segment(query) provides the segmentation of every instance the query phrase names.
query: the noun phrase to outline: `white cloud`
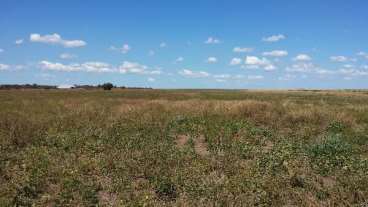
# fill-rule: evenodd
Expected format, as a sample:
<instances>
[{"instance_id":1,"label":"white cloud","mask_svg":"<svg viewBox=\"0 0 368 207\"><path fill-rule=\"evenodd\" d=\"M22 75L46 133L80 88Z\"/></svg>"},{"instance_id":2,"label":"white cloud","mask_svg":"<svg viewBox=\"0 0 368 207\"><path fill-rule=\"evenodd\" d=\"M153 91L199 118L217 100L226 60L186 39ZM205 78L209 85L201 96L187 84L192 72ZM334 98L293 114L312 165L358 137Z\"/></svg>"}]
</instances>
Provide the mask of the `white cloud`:
<instances>
[{"instance_id":1,"label":"white cloud","mask_svg":"<svg viewBox=\"0 0 368 207\"><path fill-rule=\"evenodd\" d=\"M260 80L264 78L262 75L248 75L247 78L249 80Z\"/></svg>"},{"instance_id":2,"label":"white cloud","mask_svg":"<svg viewBox=\"0 0 368 207\"><path fill-rule=\"evenodd\" d=\"M245 64L250 65L264 65L268 63L268 60L264 58L261 59L255 56L246 56L245 63Z\"/></svg>"},{"instance_id":3,"label":"white cloud","mask_svg":"<svg viewBox=\"0 0 368 207\"><path fill-rule=\"evenodd\" d=\"M5 52L3 51L5 50L0 48L0 53Z\"/></svg>"},{"instance_id":4,"label":"white cloud","mask_svg":"<svg viewBox=\"0 0 368 207\"><path fill-rule=\"evenodd\" d=\"M232 77L230 74L219 74L217 75L213 75L214 78L219 79L228 79Z\"/></svg>"},{"instance_id":5,"label":"white cloud","mask_svg":"<svg viewBox=\"0 0 368 207\"><path fill-rule=\"evenodd\" d=\"M278 80L284 81L288 81L296 78L296 75L290 74L285 74L285 75L278 77Z\"/></svg>"},{"instance_id":6,"label":"white cloud","mask_svg":"<svg viewBox=\"0 0 368 207\"><path fill-rule=\"evenodd\" d=\"M294 59L294 61L311 61L312 58L306 54L298 54Z\"/></svg>"},{"instance_id":7,"label":"white cloud","mask_svg":"<svg viewBox=\"0 0 368 207\"><path fill-rule=\"evenodd\" d=\"M122 65L120 66L119 67L119 72L122 73L134 73L141 74L145 73L148 68L147 66L134 62L124 61Z\"/></svg>"},{"instance_id":8,"label":"white cloud","mask_svg":"<svg viewBox=\"0 0 368 207\"><path fill-rule=\"evenodd\" d=\"M234 47L233 50L233 52L242 53L251 52L255 49L251 48L248 48Z\"/></svg>"},{"instance_id":9,"label":"white cloud","mask_svg":"<svg viewBox=\"0 0 368 207\"><path fill-rule=\"evenodd\" d=\"M307 73L312 73L320 75L325 75L336 74L336 71L326 69L322 68L319 67L310 62L299 62L295 64L294 64L289 67L286 68L287 73L288 72Z\"/></svg>"},{"instance_id":10,"label":"white cloud","mask_svg":"<svg viewBox=\"0 0 368 207\"><path fill-rule=\"evenodd\" d=\"M216 57L208 57L206 62L209 63L216 63L218 61Z\"/></svg>"},{"instance_id":11,"label":"white cloud","mask_svg":"<svg viewBox=\"0 0 368 207\"><path fill-rule=\"evenodd\" d=\"M340 69L338 72L345 75L354 76L366 76L368 75L368 71L364 70L360 70L351 68L347 69L343 68L344 69Z\"/></svg>"},{"instance_id":12,"label":"white cloud","mask_svg":"<svg viewBox=\"0 0 368 207\"><path fill-rule=\"evenodd\" d=\"M88 72L113 72L114 70L109 64L101 62L87 62L80 64L74 63L76 64L68 64L68 65L60 63L55 63L43 60L45 61L39 61L39 67L40 65L41 69L48 70L56 71L75 72L79 71Z\"/></svg>"},{"instance_id":13,"label":"white cloud","mask_svg":"<svg viewBox=\"0 0 368 207\"><path fill-rule=\"evenodd\" d=\"M349 58L348 58L344 56L331 56L330 59L331 61L336 62L345 62L349 61Z\"/></svg>"},{"instance_id":14,"label":"white cloud","mask_svg":"<svg viewBox=\"0 0 368 207\"><path fill-rule=\"evenodd\" d=\"M177 59L173 62L176 63L183 62L184 60L184 58L180 56L181 57L175 58Z\"/></svg>"},{"instance_id":15,"label":"white cloud","mask_svg":"<svg viewBox=\"0 0 368 207\"><path fill-rule=\"evenodd\" d=\"M13 65L1 64L0 62L0 71L13 71L22 70L26 68L26 65Z\"/></svg>"},{"instance_id":16,"label":"white cloud","mask_svg":"<svg viewBox=\"0 0 368 207\"><path fill-rule=\"evenodd\" d=\"M275 65L271 64L269 64L265 66L264 69L266 71L273 71L277 69Z\"/></svg>"},{"instance_id":17,"label":"white cloud","mask_svg":"<svg viewBox=\"0 0 368 207\"><path fill-rule=\"evenodd\" d=\"M135 62L124 61L117 69L117 71L123 74L129 73L143 75L158 75L162 73L163 72L159 69L154 70L150 70L148 66Z\"/></svg>"},{"instance_id":18,"label":"white cloud","mask_svg":"<svg viewBox=\"0 0 368 207\"><path fill-rule=\"evenodd\" d=\"M184 69L181 71L179 71L179 74L186 77L195 78L202 78L209 77L210 75L210 74L204 71L193 71L188 69Z\"/></svg>"},{"instance_id":19,"label":"white cloud","mask_svg":"<svg viewBox=\"0 0 368 207\"><path fill-rule=\"evenodd\" d=\"M280 57L287 56L288 54L288 52L284 50L273 50L275 51L265 52L263 54L263 56Z\"/></svg>"},{"instance_id":20,"label":"white cloud","mask_svg":"<svg viewBox=\"0 0 368 207\"><path fill-rule=\"evenodd\" d=\"M242 60L239 58L232 58L231 62L230 60L230 65L235 66L233 65L238 65L242 63Z\"/></svg>"},{"instance_id":21,"label":"white cloud","mask_svg":"<svg viewBox=\"0 0 368 207\"><path fill-rule=\"evenodd\" d=\"M162 48L168 47L166 46L168 45L164 42L160 43L159 47Z\"/></svg>"},{"instance_id":22,"label":"white cloud","mask_svg":"<svg viewBox=\"0 0 368 207\"><path fill-rule=\"evenodd\" d=\"M63 53L59 55L59 58L62 59L72 59L77 58L77 56L72 54L67 53Z\"/></svg>"},{"instance_id":23,"label":"white cloud","mask_svg":"<svg viewBox=\"0 0 368 207\"><path fill-rule=\"evenodd\" d=\"M23 44L24 40L25 39L18 39L15 41L15 45L16 43L18 45Z\"/></svg>"},{"instance_id":24,"label":"white cloud","mask_svg":"<svg viewBox=\"0 0 368 207\"><path fill-rule=\"evenodd\" d=\"M50 44L57 45L61 45L67 48L82 47L86 45L87 44L85 41L81 40L66 40L62 39L60 35L56 33L49 35L51 34L49 34L42 36L39 34L38 34L35 33L30 35L30 41L32 42L36 42Z\"/></svg>"},{"instance_id":25,"label":"white cloud","mask_svg":"<svg viewBox=\"0 0 368 207\"><path fill-rule=\"evenodd\" d=\"M114 50L119 51L124 54L128 53L131 49L131 48L128 44L124 44L121 48L113 46L110 47L111 50Z\"/></svg>"},{"instance_id":26,"label":"white cloud","mask_svg":"<svg viewBox=\"0 0 368 207\"><path fill-rule=\"evenodd\" d=\"M275 67L268 59L264 58L259 58L255 56L246 56L245 61L245 67L249 69L257 69L261 67L265 70L268 71L272 71L276 69L276 65Z\"/></svg>"},{"instance_id":27,"label":"white cloud","mask_svg":"<svg viewBox=\"0 0 368 207\"><path fill-rule=\"evenodd\" d=\"M205 42L205 44L219 44L220 42L220 40L214 37L208 37L208 38Z\"/></svg>"},{"instance_id":28,"label":"white cloud","mask_svg":"<svg viewBox=\"0 0 368 207\"><path fill-rule=\"evenodd\" d=\"M10 67L10 66L6 64L1 64L0 62L0 71L8 70Z\"/></svg>"},{"instance_id":29,"label":"white cloud","mask_svg":"<svg viewBox=\"0 0 368 207\"><path fill-rule=\"evenodd\" d=\"M146 80L149 82L155 82L155 79L151 77L150 77Z\"/></svg>"},{"instance_id":30,"label":"white cloud","mask_svg":"<svg viewBox=\"0 0 368 207\"><path fill-rule=\"evenodd\" d=\"M307 62L301 62L294 64L289 67L286 68L286 71L291 72L299 72L303 73L312 72L317 68L313 63Z\"/></svg>"},{"instance_id":31,"label":"white cloud","mask_svg":"<svg viewBox=\"0 0 368 207\"><path fill-rule=\"evenodd\" d=\"M263 38L262 40L266 42L276 42L282 40L286 38L286 36L282 34L277 34L279 35L274 35L267 37Z\"/></svg>"},{"instance_id":32,"label":"white cloud","mask_svg":"<svg viewBox=\"0 0 368 207\"><path fill-rule=\"evenodd\" d=\"M357 55L362 57L368 59L368 53L362 51L358 53L357 54Z\"/></svg>"}]
</instances>

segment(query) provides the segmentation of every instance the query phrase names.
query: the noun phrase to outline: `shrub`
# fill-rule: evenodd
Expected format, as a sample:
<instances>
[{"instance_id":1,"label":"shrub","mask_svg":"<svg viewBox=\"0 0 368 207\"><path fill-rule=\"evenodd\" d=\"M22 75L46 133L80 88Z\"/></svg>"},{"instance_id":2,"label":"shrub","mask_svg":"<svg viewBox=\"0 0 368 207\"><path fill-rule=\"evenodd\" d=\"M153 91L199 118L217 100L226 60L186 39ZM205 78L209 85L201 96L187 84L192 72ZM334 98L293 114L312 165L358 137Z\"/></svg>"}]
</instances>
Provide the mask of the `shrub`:
<instances>
[{"instance_id":1,"label":"shrub","mask_svg":"<svg viewBox=\"0 0 368 207\"><path fill-rule=\"evenodd\" d=\"M111 83L104 83L102 86L103 89L106 90L110 90L115 86Z\"/></svg>"},{"instance_id":2,"label":"shrub","mask_svg":"<svg viewBox=\"0 0 368 207\"><path fill-rule=\"evenodd\" d=\"M341 136L334 134L335 135L330 135L324 139L322 143L315 144L310 147L308 153L311 158L315 168L322 174L326 174L339 167L342 167L348 164L351 159L353 152L352 146L341 138Z\"/></svg>"}]
</instances>

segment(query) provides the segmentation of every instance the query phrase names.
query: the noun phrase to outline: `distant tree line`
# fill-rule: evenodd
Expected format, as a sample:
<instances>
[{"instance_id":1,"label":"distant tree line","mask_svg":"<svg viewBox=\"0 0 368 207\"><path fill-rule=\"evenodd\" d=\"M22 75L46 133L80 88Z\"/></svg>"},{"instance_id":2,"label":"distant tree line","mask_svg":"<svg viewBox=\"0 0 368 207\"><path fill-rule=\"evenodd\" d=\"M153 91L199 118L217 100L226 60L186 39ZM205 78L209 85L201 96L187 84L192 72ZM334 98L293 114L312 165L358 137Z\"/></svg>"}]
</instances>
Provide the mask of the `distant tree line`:
<instances>
[{"instance_id":1,"label":"distant tree line","mask_svg":"<svg viewBox=\"0 0 368 207\"><path fill-rule=\"evenodd\" d=\"M51 85L46 85L30 84L2 84L4 85L0 85L0 89L57 89L57 86Z\"/></svg>"},{"instance_id":2,"label":"distant tree line","mask_svg":"<svg viewBox=\"0 0 368 207\"><path fill-rule=\"evenodd\" d=\"M99 89L110 90L114 88L119 89L151 89L153 88L137 87L132 87L120 86L116 86L111 83L107 83L96 85L74 85L69 89L87 89L85 90ZM52 85L48 85L28 84L2 84L4 85L0 85L0 90L17 89L59 89L58 86Z\"/></svg>"}]
</instances>

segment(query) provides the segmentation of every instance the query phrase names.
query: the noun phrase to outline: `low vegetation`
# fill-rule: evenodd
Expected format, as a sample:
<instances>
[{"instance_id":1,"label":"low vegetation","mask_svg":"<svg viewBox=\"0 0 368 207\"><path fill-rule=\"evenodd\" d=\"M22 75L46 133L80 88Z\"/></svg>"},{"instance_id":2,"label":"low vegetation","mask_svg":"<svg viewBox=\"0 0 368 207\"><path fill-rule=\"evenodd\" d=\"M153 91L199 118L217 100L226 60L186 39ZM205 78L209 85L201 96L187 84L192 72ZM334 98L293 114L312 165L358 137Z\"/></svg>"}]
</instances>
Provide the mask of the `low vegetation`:
<instances>
[{"instance_id":1,"label":"low vegetation","mask_svg":"<svg viewBox=\"0 0 368 207\"><path fill-rule=\"evenodd\" d=\"M244 91L202 90L150 90L114 89L110 91L95 90L0 90L0 206L365 206L368 201L368 93L364 91Z\"/></svg>"}]
</instances>

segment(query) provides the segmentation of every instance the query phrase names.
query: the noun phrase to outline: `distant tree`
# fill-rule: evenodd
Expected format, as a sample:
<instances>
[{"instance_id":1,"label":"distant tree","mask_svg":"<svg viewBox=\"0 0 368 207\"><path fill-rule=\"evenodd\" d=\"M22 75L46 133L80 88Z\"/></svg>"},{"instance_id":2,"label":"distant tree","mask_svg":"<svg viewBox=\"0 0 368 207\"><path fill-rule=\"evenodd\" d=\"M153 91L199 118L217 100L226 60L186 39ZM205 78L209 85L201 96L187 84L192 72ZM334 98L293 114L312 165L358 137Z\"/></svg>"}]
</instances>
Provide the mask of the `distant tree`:
<instances>
[{"instance_id":1,"label":"distant tree","mask_svg":"<svg viewBox=\"0 0 368 207\"><path fill-rule=\"evenodd\" d=\"M111 83L104 83L102 86L103 89L106 90L110 90L115 86Z\"/></svg>"}]
</instances>

